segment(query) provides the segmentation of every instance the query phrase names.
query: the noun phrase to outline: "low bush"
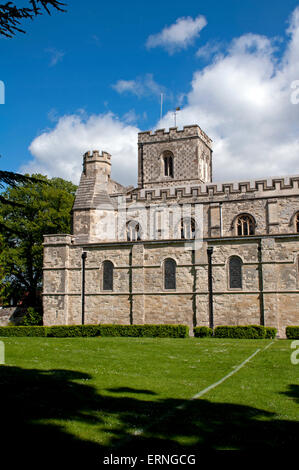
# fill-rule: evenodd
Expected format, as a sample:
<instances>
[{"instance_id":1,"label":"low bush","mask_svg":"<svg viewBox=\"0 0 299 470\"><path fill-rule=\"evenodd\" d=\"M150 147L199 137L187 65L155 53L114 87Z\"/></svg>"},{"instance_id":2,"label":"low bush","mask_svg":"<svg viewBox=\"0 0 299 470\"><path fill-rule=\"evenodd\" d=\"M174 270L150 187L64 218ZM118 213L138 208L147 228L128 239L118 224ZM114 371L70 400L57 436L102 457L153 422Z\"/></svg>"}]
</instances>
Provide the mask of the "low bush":
<instances>
[{"instance_id":1,"label":"low bush","mask_svg":"<svg viewBox=\"0 0 299 470\"><path fill-rule=\"evenodd\" d=\"M277 329L273 327L265 327L266 332L265 337L267 339L274 339L276 337L277 333Z\"/></svg>"},{"instance_id":2,"label":"low bush","mask_svg":"<svg viewBox=\"0 0 299 470\"><path fill-rule=\"evenodd\" d=\"M17 336L33 336L56 337L84 337L107 336L156 337L161 337L184 338L189 336L189 328L185 325L116 325L74 325L48 326L10 326L0 327L0 337Z\"/></svg>"},{"instance_id":3,"label":"low bush","mask_svg":"<svg viewBox=\"0 0 299 470\"><path fill-rule=\"evenodd\" d=\"M100 336L120 336L143 337L163 337L184 338L189 336L189 327L185 325L114 325L100 325Z\"/></svg>"},{"instance_id":4,"label":"low bush","mask_svg":"<svg viewBox=\"0 0 299 470\"><path fill-rule=\"evenodd\" d=\"M289 339L299 339L299 326L290 326L286 327L286 337Z\"/></svg>"},{"instance_id":5,"label":"low bush","mask_svg":"<svg viewBox=\"0 0 299 470\"><path fill-rule=\"evenodd\" d=\"M205 326L200 326L202 327L197 327L193 328L194 336L195 337L212 337L213 335L213 329Z\"/></svg>"},{"instance_id":6,"label":"low bush","mask_svg":"<svg viewBox=\"0 0 299 470\"><path fill-rule=\"evenodd\" d=\"M100 336L100 325L60 325L58 326L52 326L46 327L46 336L49 337L89 337Z\"/></svg>"},{"instance_id":7,"label":"low bush","mask_svg":"<svg viewBox=\"0 0 299 470\"><path fill-rule=\"evenodd\" d=\"M26 312L22 320L19 324L19 326L35 326L42 325L43 323L43 317L41 312L37 310L36 311L33 307L29 307Z\"/></svg>"},{"instance_id":8,"label":"low bush","mask_svg":"<svg viewBox=\"0 0 299 470\"><path fill-rule=\"evenodd\" d=\"M249 325L247 326L217 326L214 330L214 337L219 338L233 338L254 339L262 339L266 338L266 327L259 325Z\"/></svg>"},{"instance_id":9,"label":"low bush","mask_svg":"<svg viewBox=\"0 0 299 470\"><path fill-rule=\"evenodd\" d=\"M4 327L0 327L0 337L10 337L12 336L17 337L15 336L22 337L42 337L46 336L46 334L45 327L41 326L2 326Z\"/></svg>"}]
</instances>

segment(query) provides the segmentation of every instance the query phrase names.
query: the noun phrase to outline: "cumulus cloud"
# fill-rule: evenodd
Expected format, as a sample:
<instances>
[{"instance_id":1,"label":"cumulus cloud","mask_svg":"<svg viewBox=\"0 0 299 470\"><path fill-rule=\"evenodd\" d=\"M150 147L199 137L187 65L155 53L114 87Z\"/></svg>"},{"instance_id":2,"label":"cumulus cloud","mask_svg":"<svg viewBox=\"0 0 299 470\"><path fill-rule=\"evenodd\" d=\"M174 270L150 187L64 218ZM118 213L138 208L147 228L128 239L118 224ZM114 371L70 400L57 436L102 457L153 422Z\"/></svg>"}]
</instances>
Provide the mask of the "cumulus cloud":
<instances>
[{"instance_id":1,"label":"cumulus cloud","mask_svg":"<svg viewBox=\"0 0 299 470\"><path fill-rule=\"evenodd\" d=\"M171 54L179 50L187 48L199 35L201 30L206 26L207 22L204 16L200 15L194 19L191 17L184 17L178 18L174 24L166 27L160 32L149 36L146 43L146 48L154 48L159 46L164 48Z\"/></svg>"},{"instance_id":2,"label":"cumulus cloud","mask_svg":"<svg viewBox=\"0 0 299 470\"><path fill-rule=\"evenodd\" d=\"M86 151L95 149L108 151L113 157L112 178L124 184L136 184L137 166L137 135L139 129L129 124L122 122L111 113L93 115L87 118L81 114L68 115L60 118L55 128L47 130L33 140L29 148L34 158L31 162L21 168L23 172L46 174L50 177L58 176L78 184L82 169L82 156Z\"/></svg>"},{"instance_id":3,"label":"cumulus cloud","mask_svg":"<svg viewBox=\"0 0 299 470\"><path fill-rule=\"evenodd\" d=\"M207 60L209 59L216 54L220 52L222 48L221 44L214 41L211 41L202 46L197 50L196 55L198 58L202 58Z\"/></svg>"},{"instance_id":4,"label":"cumulus cloud","mask_svg":"<svg viewBox=\"0 0 299 470\"><path fill-rule=\"evenodd\" d=\"M158 95L165 91L165 87L164 87L156 82L153 77L153 74L148 73L133 80L119 80L111 86L120 94L126 93L128 92L133 94L139 97L142 97L152 95Z\"/></svg>"},{"instance_id":5,"label":"cumulus cloud","mask_svg":"<svg viewBox=\"0 0 299 470\"><path fill-rule=\"evenodd\" d=\"M299 106L291 103L291 82L299 78L299 7L292 14L287 32L288 40L283 51L277 52L279 42L276 37L272 39L261 35L247 34L233 40L227 47L224 53L217 55L211 63L194 74L192 81L192 88L187 97L187 105L177 114L177 122L179 126L196 123L214 140L214 180L223 181L299 173L299 132L298 128ZM173 116L170 112L158 124L158 128L173 126Z\"/></svg>"},{"instance_id":6,"label":"cumulus cloud","mask_svg":"<svg viewBox=\"0 0 299 470\"><path fill-rule=\"evenodd\" d=\"M287 40L284 45L275 38L252 34L243 35L233 40L203 68L195 72L192 79L190 92L184 95L185 106L177 115L177 123L179 127L196 123L212 138L214 147L213 162L214 181L244 180L270 176L299 174L299 105L291 104L291 95L295 90L291 88L292 81L299 80L299 7L292 14L287 31ZM135 184L137 169L137 136L138 128L132 124L135 117L132 110L120 120L110 113L88 117L78 114L60 118L53 129L46 130L31 143L30 150L34 158L23 170L31 172L37 171L53 176L60 176L77 182L81 171L82 155L86 150L93 149L108 150L112 155L112 177L124 184ZM173 127L173 113L169 112L154 128Z\"/></svg>"}]
</instances>

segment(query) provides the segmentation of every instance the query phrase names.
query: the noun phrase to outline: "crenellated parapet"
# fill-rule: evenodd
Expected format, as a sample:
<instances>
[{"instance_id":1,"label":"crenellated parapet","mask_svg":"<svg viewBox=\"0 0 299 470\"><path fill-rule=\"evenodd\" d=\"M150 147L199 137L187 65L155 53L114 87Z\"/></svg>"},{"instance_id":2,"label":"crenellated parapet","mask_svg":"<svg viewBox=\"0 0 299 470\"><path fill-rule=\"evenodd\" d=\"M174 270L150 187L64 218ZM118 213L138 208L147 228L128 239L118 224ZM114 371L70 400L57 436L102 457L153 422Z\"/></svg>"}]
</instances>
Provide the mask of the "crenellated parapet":
<instances>
[{"instance_id":1,"label":"crenellated parapet","mask_svg":"<svg viewBox=\"0 0 299 470\"><path fill-rule=\"evenodd\" d=\"M212 183L208 184L190 185L181 184L176 186L147 188L135 190L127 195L127 201L131 201L136 200L141 201L148 200L152 201L160 199L169 200L185 198L196 198L200 202L204 202L205 199L210 200L214 198L225 200L230 199L238 199L278 197L284 196L299 195L299 174L293 176L277 177L237 182Z\"/></svg>"},{"instance_id":2,"label":"crenellated parapet","mask_svg":"<svg viewBox=\"0 0 299 470\"><path fill-rule=\"evenodd\" d=\"M153 131L146 131L138 133L138 143L146 144L150 143L159 142L166 142L172 140L177 140L194 138L198 138L202 140L208 147L212 148L212 141L202 129L197 125L190 125L188 126L184 126L183 129L178 129L178 127L172 127L167 131L164 129L160 129Z\"/></svg>"}]
</instances>

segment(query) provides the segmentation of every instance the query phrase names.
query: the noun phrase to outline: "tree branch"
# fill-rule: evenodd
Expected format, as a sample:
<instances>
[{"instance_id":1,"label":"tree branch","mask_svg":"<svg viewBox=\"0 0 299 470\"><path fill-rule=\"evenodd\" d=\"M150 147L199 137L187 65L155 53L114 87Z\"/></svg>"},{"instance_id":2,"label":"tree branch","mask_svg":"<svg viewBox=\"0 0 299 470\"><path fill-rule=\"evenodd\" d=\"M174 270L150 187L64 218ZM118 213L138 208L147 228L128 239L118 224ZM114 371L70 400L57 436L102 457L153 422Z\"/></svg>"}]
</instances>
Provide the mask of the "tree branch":
<instances>
[{"instance_id":1,"label":"tree branch","mask_svg":"<svg viewBox=\"0 0 299 470\"><path fill-rule=\"evenodd\" d=\"M50 16L51 13L50 8L51 7L58 11L63 12L67 11L62 8L67 5L57 0L29 0L31 7L18 8L14 3L10 1L4 4L0 4L0 34L8 38L12 38L17 32L26 33L20 26L21 20L26 19L32 19L37 16L42 14L43 10L47 12Z\"/></svg>"}]
</instances>

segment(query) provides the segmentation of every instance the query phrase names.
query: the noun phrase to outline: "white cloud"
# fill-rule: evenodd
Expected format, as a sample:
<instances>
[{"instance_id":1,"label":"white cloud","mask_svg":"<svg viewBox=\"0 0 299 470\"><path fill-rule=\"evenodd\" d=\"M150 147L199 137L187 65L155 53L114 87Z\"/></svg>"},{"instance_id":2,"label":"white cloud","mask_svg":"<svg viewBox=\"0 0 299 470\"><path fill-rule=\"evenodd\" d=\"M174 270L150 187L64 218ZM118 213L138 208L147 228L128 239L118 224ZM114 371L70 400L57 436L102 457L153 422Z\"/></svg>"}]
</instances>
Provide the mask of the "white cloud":
<instances>
[{"instance_id":1,"label":"white cloud","mask_svg":"<svg viewBox=\"0 0 299 470\"><path fill-rule=\"evenodd\" d=\"M119 80L114 84L112 86L117 92L121 94L128 91L138 95L139 94L137 85L135 80Z\"/></svg>"},{"instance_id":2,"label":"white cloud","mask_svg":"<svg viewBox=\"0 0 299 470\"><path fill-rule=\"evenodd\" d=\"M166 49L171 54L178 50L184 49L191 44L192 44L196 37L198 37L201 30L206 26L207 22L204 16L200 15L194 19L191 17L182 17L177 19L175 23L163 29L160 33L154 34L149 36L146 43L147 48L152 48L160 46Z\"/></svg>"},{"instance_id":3,"label":"white cloud","mask_svg":"<svg viewBox=\"0 0 299 470\"><path fill-rule=\"evenodd\" d=\"M153 75L148 73L143 76L138 77L134 80L119 80L111 86L120 94L128 92L133 94L139 97L142 97L152 95L160 95L160 93L165 92L165 87L159 84L154 80Z\"/></svg>"},{"instance_id":4,"label":"white cloud","mask_svg":"<svg viewBox=\"0 0 299 470\"><path fill-rule=\"evenodd\" d=\"M45 50L50 54L50 61L49 66L52 67L56 65L58 63L62 61L65 54L65 52L58 50L54 48L50 48Z\"/></svg>"},{"instance_id":5,"label":"white cloud","mask_svg":"<svg viewBox=\"0 0 299 470\"><path fill-rule=\"evenodd\" d=\"M191 91L187 96L187 103L177 116L177 122L179 126L197 123L213 139L214 145L213 163L214 180L223 181L299 173L299 133L298 129L299 105L291 104L291 82L299 78L299 7L293 12L288 30L289 37L282 55L277 54L278 38L270 39L262 35L247 34L233 40L222 55L217 55L209 65L194 74ZM156 127L173 127L173 115L169 112Z\"/></svg>"},{"instance_id":6,"label":"white cloud","mask_svg":"<svg viewBox=\"0 0 299 470\"><path fill-rule=\"evenodd\" d=\"M33 140L29 148L34 158L31 162L21 168L23 172L46 174L50 177L58 176L78 184L82 169L82 157L84 152L95 149L108 151L112 156L112 178L124 184L136 184L137 174L137 138L138 128L120 121L111 113L99 115L93 115L87 118L79 114L65 116L60 118L55 128L47 130Z\"/></svg>"},{"instance_id":7,"label":"white cloud","mask_svg":"<svg viewBox=\"0 0 299 470\"><path fill-rule=\"evenodd\" d=\"M220 52L221 48L221 44L213 41L207 43L198 49L196 53L196 56L200 58L209 59L214 55Z\"/></svg>"},{"instance_id":8,"label":"white cloud","mask_svg":"<svg viewBox=\"0 0 299 470\"><path fill-rule=\"evenodd\" d=\"M177 113L177 122L179 127L196 123L214 140L213 167L214 181L229 181L299 173L299 105L291 104L292 82L299 79L299 7L293 12L287 32L288 36L282 53L277 54L277 38L272 39L259 35L247 34L235 39L205 67L193 74L190 92L182 97L186 103L183 109ZM21 170L32 172L39 171L50 176L58 176L78 182L82 166L82 154L89 149L106 150L112 154L112 177L124 184L135 184L137 172L137 138L138 128L132 124L135 117L133 111L129 112L120 120L110 113L87 117L79 114L61 117L53 129L47 130L33 140L29 147L34 159ZM173 127L173 113L168 113L155 127Z\"/></svg>"}]
</instances>

